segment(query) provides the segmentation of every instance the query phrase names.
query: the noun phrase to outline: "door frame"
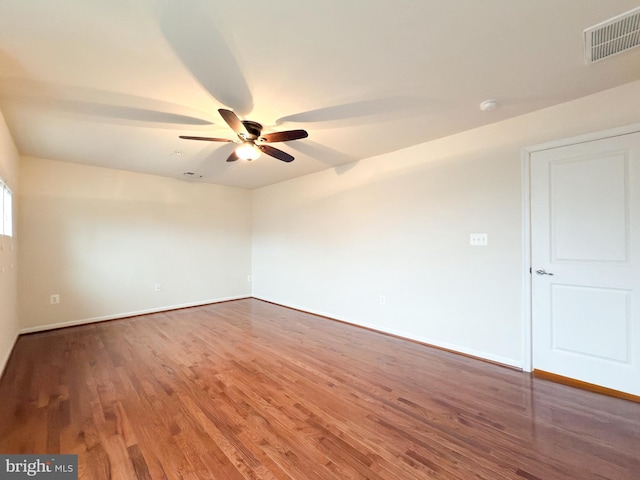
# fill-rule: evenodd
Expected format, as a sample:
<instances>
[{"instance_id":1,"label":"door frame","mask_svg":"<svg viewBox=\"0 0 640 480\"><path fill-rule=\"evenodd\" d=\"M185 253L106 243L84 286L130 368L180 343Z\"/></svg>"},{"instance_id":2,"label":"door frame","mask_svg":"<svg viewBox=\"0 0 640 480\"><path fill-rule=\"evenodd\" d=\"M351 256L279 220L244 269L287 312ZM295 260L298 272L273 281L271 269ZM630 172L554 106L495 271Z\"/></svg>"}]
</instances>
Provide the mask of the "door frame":
<instances>
[{"instance_id":1,"label":"door frame","mask_svg":"<svg viewBox=\"0 0 640 480\"><path fill-rule=\"evenodd\" d=\"M624 126L533 145L522 148L521 153L522 214L522 312L523 324L522 347L522 370L530 373L533 369L533 347L532 298L532 263L531 254L532 250L531 235L531 177L530 170L532 154L545 150L621 136L640 132L640 123Z\"/></svg>"}]
</instances>

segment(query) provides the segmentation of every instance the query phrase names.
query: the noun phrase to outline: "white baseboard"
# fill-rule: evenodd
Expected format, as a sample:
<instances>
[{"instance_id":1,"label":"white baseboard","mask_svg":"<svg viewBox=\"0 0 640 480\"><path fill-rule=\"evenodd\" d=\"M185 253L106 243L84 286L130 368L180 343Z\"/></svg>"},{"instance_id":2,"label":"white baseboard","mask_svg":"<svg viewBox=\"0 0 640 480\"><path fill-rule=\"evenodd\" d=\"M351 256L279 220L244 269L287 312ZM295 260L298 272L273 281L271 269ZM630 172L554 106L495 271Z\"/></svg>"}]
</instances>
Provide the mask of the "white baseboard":
<instances>
[{"instance_id":1,"label":"white baseboard","mask_svg":"<svg viewBox=\"0 0 640 480\"><path fill-rule=\"evenodd\" d=\"M98 317L75 320L40 326L29 327L21 329L19 334L24 334L99 322L185 308L200 306L228 301L252 298L313 314L318 315L375 331L388 334L470 356L519 369L523 368L522 362L509 358L503 357L430 338L410 334L406 332L380 328L379 326L339 316L329 312L310 309L294 304L248 295L241 295L170 306ZM10 351L0 366L4 369L10 355ZM17 339L17 334L14 343Z\"/></svg>"},{"instance_id":2,"label":"white baseboard","mask_svg":"<svg viewBox=\"0 0 640 480\"><path fill-rule=\"evenodd\" d=\"M12 353L15 347L17 340L19 336L19 332L16 332L10 347L7 352L4 353L0 359L0 379L4 375L5 369L8 363Z\"/></svg>"},{"instance_id":3,"label":"white baseboard","mask_svg":"<svg viewBox=\"0 0 640 480\"><path fill-rule=\"evenodd\" d=\"M254 298L286 307L321 316L358 326L382 333L388 334L436 347L492 362L519 369L523 369L523 363L513 359L495 355L489 353L468 348L430 338L413 335L406 332L380 328L379 326L338 316L331 313L310 309L296 305L253 296Z\"/></svg>"},{"instance_id":4,"label":"white baseboard","mask_svg":"<svg viewBox=\"0 0 640 480\"><path fill-rule=\"evenodd\" d=\"M176 305L165 306L156 308L130 312L126 312L105 316L81 319L74 320L39 326L27 327L20 330L18 334L25 334L62 328L105 321L118 319L179 309L206 305L235 300L251 298L251 294L238 296L226 297L195 302Z\"/></svg>"}]
</instances>

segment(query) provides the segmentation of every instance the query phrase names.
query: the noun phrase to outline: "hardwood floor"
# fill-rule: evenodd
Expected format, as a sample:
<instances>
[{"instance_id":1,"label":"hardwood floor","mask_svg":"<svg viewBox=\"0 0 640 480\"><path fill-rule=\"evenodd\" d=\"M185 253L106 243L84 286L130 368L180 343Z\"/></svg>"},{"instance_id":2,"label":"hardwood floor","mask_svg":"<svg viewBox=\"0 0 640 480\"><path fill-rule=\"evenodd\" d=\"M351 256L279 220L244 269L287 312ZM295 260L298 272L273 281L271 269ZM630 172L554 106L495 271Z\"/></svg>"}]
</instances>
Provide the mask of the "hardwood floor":
<instances>
[{"instance_id":1,"label":"hardwood floor","mask_svg":"<svg viewBox=\"0 0 640 480\"><path fill-rule=\"evenodd\" d=\"M0 385L0 453L78 453L80 479L380 479L616 479L638 479L640 470L640 405L537 379L523 373L259 301L249 299L21 336Z\"/></svg>"}]
</instances>

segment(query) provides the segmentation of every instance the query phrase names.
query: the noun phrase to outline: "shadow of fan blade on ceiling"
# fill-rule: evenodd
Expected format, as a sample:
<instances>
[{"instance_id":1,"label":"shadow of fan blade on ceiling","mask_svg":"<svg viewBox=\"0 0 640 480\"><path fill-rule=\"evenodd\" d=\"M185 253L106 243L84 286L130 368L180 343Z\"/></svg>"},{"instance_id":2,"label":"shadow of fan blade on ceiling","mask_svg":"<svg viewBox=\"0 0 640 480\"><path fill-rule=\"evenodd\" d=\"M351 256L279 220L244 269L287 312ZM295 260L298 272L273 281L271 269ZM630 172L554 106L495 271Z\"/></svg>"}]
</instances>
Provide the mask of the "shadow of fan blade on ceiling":
<instances>
[{"instance_id":1,"label":"shadow of fan blade on ceiling","mask_svg":"<svg viewBox=\"0 0 640 480\"><path fill-rule=\"evenodd\" d=\"M304 112L283 117L275 121L278 125L286 122L299 123L333 122L343 120L361 119L358 123L374 123L414 115L426 109L432 110L442 108L438 101L416 96L396 96L351 102Z\"/></svg>"},{"instance_id":2,"label":"shadow of fan blade on ceiling","mask_svg":"<svg viewBox=\"0 0 640 480\"><path fill-rule=\"evenodd\" d=\"M215 23L195 0L170 0L161 18L161 29L170 46L195 79L208 91L215 100L242 115L248 114L253 108L253 98L243 74L233 53L216 27Z\"/></svg>"},{"instance_id":3,"label":"shadow of fan blade on ceiling","mask_svg":"<svg viewBox=\"0 0 640 480\"><path fill-rule=\"evenodd\" d=\"M192 164L184 165L196 173L203 175L204 179L209 178L213 175L218 175L229 168L234 168L233 161L228 160L235 155L235 151L236 145L232 143L224 143L214 148L208 146L196 155L197 160Z\"/></svg>"},{"instance_id":4,"label":"shadow of fan blade on ceiling","mask_svg":"<svg viewBox=\"0 0 640 480\"><path fill-rule=\"evenodd\" d=\"M61 100L54 103L64 111L75 113L80 113L107 118L129 120L154 123L167 124L190 125L212 125L213 122L185 115L171 113L132 107L116 105L110 105L88 102L65 100Z\"/></svg>"},{"instance_id":5,"label":"shadow of fan blade on ceiling","mask_svg":"<svg viewBox=\"0 0 640 480\"><path fill-rule=\"evenodd\" d=\"M350 156L331 148L310 140L306 140L305 142L292 142L286 145L290 148L319 161L333 167L357 161L359 159Z\"/></svg>"},{"instance_id":6,"label":"shadow of fan blade on ceiling","mask_svg":"<svg viewBox=\"0 0 640 480\"><path fill-rule=\"evenodd\" d=\"M164 101L116 92L19 78L0 79L0 97L10 99L24 105L28 104L42 110L56 111L96 118L100 121L111 120L118 124L128 124L143 123L148 126L165 128L169 125L207 126L215 124L210 118L211 114L180 105Z\"/></svg>"}]
</instances>

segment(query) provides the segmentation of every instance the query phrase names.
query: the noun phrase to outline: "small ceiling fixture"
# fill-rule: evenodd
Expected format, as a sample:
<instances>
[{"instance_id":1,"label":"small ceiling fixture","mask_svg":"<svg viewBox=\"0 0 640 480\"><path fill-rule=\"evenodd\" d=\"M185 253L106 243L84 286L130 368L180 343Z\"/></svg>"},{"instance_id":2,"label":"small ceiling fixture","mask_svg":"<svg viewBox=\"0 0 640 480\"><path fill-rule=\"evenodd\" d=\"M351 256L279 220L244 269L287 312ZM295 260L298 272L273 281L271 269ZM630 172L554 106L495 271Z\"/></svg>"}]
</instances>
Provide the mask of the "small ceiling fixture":
<instances>
[{"instance_id":1,"label":"small ceiling fixture","mask_svg":"<svg viewBox=\"0 0 640 480\"><path fill-rule=\"evenodd\" d=\"M489 99L482 102L479 107L481 111L486 112L495 110L498 106L498 102L497 101L493 99Z\"/></svg>"}]
</instances>

